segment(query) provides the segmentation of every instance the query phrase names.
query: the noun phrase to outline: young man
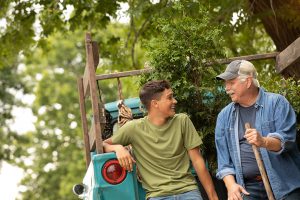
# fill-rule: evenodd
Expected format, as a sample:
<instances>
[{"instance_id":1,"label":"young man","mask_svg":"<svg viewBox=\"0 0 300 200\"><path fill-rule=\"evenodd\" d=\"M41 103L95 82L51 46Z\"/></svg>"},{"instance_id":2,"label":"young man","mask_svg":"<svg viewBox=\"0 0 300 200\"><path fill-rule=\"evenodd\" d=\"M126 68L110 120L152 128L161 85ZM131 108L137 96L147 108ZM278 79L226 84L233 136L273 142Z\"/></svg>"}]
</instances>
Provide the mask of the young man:
<instances>
[{"instance_id":1,"label":"young man","mask_svg":"<svg viewBox=\"0 0 300 200\"><path fill-rule=\"evenodd\" d=\"M224 72L216 77L225 81L226 92L230 95L232 102L228 105L219 113L215 130L216 136L215 138L218 156L218 170L217 177L224 180L226 186L228 191L228 200L235 200L249 199L253 200L268 200L267 196L253 151L251 145L255 145L259 147L261 156L264 164L275 199L293 200L300 199L300 154L295 141L296 137L296 119L294 110L286 99L282 95L265 92L259 85L256 70L252 63L244 60L237 60L230 63ZM245 123L251 123L251 128L245 131Z\"/></svg>"},{"instance_id":2,"label":"young man","mask_svg":"<svg viewBox=\"0 0 300 200\"><path fill-rule=\"evenodd\" d=\"M199 152L199 146L202 142L192 123L187 115L183 114L175 114L175 106L177 102L173 96L172 90L168 82L163 79L158 81L150 81L143 86L140 92L140 98L142 103L148 111L148 115L146 117L128 122L117 131L111 138L104 141L103 145L106 152L115 152L121 166L125 167L127 170L132 171L134 161L137 165L142 179L142 184L146 192L146 199L151 200L168 199L186 200L184 199L195 200L202 200L201 196L194 178L190 171L190 159L196 171L196 172L210 199L218 199L209 173L205 166L205 162ZM129 145L131 144L136 158L136 162L131 156L123 146Z\"/></svg>"}]
</instances>

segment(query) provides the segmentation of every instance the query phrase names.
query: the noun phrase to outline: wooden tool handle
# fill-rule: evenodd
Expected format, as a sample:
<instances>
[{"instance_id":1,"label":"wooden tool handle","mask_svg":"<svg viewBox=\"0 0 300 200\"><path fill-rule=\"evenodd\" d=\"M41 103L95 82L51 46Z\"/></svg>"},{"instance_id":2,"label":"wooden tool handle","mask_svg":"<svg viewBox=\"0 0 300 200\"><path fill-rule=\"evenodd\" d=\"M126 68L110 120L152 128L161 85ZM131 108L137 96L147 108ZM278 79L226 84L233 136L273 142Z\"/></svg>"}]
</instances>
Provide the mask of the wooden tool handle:
<instances>
[{"instance_id":1,"label":"wooden tool handle","mask_svg":"<svg viewBox=\"0 0 300 200\"><path fill-rule=\"evenodd\" d=\"M275 200L270 184L266 173L264 165L257 147L256 145L252 145L252 150L253 148L254 153L258 166L264 184L267 194L269 200ZM245 123L245 128L246 130L252 127L250 125L249 123Z\"/></svg>"}]
</instances>

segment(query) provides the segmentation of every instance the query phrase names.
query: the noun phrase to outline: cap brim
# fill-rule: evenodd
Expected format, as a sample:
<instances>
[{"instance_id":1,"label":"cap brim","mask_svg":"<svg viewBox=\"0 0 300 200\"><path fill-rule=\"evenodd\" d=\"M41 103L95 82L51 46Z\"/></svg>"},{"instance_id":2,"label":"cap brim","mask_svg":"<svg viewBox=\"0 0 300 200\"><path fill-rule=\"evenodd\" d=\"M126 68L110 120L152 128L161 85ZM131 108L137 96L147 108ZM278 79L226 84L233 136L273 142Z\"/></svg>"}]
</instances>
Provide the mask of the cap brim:
<instances>
[{"instance_id":1,"label":"cap brim","mask_svg":"<svg viewBox=\"0 0 300 200\"><path fill-rule=\"evenodd\" d=\"M228 72L225 72L221 74L217 76L216 75L216 79L221 80L230 80L235 78L239 75L237 74L236 74Z\"/></svg>"}]
</instances>

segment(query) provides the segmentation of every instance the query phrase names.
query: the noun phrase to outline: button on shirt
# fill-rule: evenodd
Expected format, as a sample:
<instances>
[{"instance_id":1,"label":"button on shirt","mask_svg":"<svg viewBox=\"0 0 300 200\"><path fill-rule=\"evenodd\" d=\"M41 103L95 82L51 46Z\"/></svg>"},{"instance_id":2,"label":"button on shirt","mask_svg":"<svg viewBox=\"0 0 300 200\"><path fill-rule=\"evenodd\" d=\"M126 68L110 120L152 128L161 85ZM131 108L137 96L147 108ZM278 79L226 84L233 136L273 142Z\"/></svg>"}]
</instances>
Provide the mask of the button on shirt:
<instances>
[{"instance_id":1,"label":"button on shirt","mask_svg":"<svg viewBox=\"0 0 300 200\"><path fill-rule=\"evenodd\" d=\"M280 140L282 149L278 152L269 151L264 148L260 148L262 159L263 160L272 190L276 199L281 199L296 188L300 188L300 153L295 142L296 138L296 118L294 110L286 99L282 95L266 92L260 87L258 97L255 106L257 108L256 115L255 126L258 132L264 137L275 137ZM240 152L238 132L238 113L233 102L228 105L219 113L215 133L216 133L215 138L218 160L217 178L222 179L227 175L234 175L238 184L244 186L243 174L242 172Z\"/></svg>"}]
</instances>

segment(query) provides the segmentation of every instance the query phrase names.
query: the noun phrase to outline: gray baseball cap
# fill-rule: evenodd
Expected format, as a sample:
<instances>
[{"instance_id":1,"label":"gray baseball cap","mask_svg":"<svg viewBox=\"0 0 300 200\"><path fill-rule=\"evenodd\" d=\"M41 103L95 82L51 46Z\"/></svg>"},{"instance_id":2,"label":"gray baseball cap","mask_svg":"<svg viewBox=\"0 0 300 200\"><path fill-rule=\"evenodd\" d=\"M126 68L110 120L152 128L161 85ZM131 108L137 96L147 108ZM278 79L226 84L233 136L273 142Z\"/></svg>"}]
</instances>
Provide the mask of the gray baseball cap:
<instances>
[{"instance_id":1,"label":"gray baseball cap","mask_svg":"<svg viewBox=\"0 0 300 200\"><path fill-rule=\"evenodd\" d=\"M234 79L240 75L250 75L256 78L257 74L256 70L254 66L251 62L244 60L236 60L234 61L233 61L229 64L227 66L224 73L223 71L223 73L216 76L216 79L221 80L229 80Z\"/></svg>"}]
</instances>

